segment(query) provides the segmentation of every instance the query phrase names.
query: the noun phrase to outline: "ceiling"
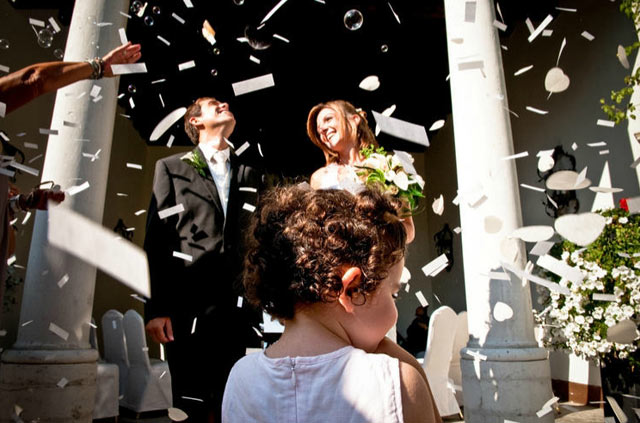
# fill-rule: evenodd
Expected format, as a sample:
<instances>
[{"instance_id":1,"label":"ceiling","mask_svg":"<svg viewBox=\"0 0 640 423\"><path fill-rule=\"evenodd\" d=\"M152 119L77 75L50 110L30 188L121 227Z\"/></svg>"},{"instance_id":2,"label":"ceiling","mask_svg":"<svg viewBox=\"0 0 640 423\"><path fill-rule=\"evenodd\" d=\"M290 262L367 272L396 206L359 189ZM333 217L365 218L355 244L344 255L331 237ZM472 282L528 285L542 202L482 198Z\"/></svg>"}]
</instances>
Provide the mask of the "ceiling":
<instances>
[{"instance_id":1,"label":"ceiling","mask_svg":"<svg viewBox=\"0 0 640 423\"><path fill-rule=\"evenodd\" d=\"M434 121L445 118L450 111L444 8L442 1L384 0L355 1L333 0L288 0L278 9L259 31L255 29L278 1L274 0L192 0L194 8L187 8L182 0L149 0L142 18L132 14L127 29L128 40L141 43L148 73L121 77L119 102L142 137L150 145L165 146L171 134L175 137L172 145L191 145L180 124L176 124L156 142L149 142L149 137L156 124L172 110L189 104L200 96L212 96L227 101L236 116L237 126L231 139L237 147L248 140L252 146L245 155L264 161L266 167L286 175L307 174L323 164L323 155L309 141L305 131L306 116L314 104L333 99L345 99L366 111L373 126L372 110L380 112L393 105L397 106L393 116L429 128ZM528 0L501 4L503 14L510 23L529 17L537 21L554 12L555 0ZM230 84L266 74L273 74L276 86L235 97ZM381 133L377 140L388 149L422 152L426 148ZM346 11L358 9L364 18L358 30L348 30L343 22ZM238 41L247 28L261 40L271 43L267 49L255 50L248 43ZM374 91L365 91L357 86L368 75L378 75L381 87ZM214 47L201 34L202 23L206 18L217 33ZM66 25L72 0L57 0L61 22ZM8 0L16 7L52 7L51 1L39 6L38 0ZM195 68L179 71L178 64L194 60ZM184 25L173 17L174 13L184 20ZM274 33L290 41L273 38ZM169 46L160 40L158 35L170 42ZM131 109L129 97L134 100L135 108ZM255 64L250 55L261 61Z\"/></svg>"}]
</instances>

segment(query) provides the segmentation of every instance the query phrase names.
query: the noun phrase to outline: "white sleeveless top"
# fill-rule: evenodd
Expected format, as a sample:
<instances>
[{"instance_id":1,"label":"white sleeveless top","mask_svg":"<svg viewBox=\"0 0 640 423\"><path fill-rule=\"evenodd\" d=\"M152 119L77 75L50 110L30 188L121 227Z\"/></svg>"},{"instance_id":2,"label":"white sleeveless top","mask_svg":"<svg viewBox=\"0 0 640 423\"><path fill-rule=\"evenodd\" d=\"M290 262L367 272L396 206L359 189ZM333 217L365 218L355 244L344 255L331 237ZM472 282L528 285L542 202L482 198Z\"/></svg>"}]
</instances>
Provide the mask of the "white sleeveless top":
<instances>
[{"instance_id":1,"label":"white sleeveless top","mask_svg":"<svg viewBox=\"0 0 640 423\"><path fill-rule=\"evenodd\" d=\"M383 354L370 354L350 346L326 354L310 357L299 357L269 358L262 352L250 354L236 363L231 372L225 389L222 407L222 423L387 423L404 423L401 394L399 360Z\"/></svg>"}]
</instances>

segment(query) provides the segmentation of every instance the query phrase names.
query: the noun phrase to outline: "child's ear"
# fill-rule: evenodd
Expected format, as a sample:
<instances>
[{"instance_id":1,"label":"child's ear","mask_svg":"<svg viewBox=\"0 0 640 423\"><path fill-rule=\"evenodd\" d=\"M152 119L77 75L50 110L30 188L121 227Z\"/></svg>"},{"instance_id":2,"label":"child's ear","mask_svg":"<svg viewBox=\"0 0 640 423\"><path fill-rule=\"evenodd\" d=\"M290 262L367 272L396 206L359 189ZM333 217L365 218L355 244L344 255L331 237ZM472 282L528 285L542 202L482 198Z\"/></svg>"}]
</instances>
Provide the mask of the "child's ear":
<instances>
[{"instance_id":1,"label":"child's ear","mask_svg":"<svg viewBox=\"0 0 640 423\"><path fill-rule=\"evenodd\" d=\"M352 313L354 308L351 295L351 291L359 285L360 281L361 274L361 270L357 267L349 267L344 273L342 277L343 290L338 299L339 302L344 309L348 313Z\"/></svg>"}]
</instances>

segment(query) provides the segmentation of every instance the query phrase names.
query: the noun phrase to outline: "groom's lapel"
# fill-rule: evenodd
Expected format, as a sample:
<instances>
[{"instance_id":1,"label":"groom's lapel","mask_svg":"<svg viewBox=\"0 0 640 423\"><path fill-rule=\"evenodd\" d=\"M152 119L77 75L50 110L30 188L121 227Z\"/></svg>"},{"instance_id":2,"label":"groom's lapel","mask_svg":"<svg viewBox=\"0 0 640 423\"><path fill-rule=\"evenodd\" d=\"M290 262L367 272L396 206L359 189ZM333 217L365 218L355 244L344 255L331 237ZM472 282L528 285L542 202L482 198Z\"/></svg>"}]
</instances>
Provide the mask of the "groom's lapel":
<instances>
[{"instance_id":1,"label":"groom's lapel","mask_svg":"<svg viewBox=\"0 0 640 423\"><path fill-rule=\"evenodd\" d=\"M205 192L209 193L217 211L223 216L223 212L221 202L217 188L212 176L208 165L205 165L204 169L203 169L205 176L201 175L196 168L187 163L193 173L196 186L194 186L194 191L199 192ZM202 159L206 162L205 155L199 147L196 147L193 151L194 154L198 153Z\"/></svg>"}]
</instances>

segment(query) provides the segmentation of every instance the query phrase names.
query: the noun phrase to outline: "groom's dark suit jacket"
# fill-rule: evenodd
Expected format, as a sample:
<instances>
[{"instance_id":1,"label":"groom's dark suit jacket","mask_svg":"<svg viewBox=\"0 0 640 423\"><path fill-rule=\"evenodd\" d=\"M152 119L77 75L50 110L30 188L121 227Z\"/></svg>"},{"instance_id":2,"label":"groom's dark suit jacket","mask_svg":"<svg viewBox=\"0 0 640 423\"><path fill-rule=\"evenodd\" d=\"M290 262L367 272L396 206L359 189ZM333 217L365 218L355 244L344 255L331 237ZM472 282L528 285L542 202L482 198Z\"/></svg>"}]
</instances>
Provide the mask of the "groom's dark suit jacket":
<instances>
[{"instance_id":1,"label":"groom's dark suit jacket","mask_svg":"<svg viewBox=\"0 0 640 423\"><path fill-rule=\"evenodd\" d=\"M252 332L247 322L247 314L237 307L244 250L244 238L252 212L242 207L246 204L256 206L257 197L261 184L261 175L251 167L241 163L239 157L232 153L230 157L231 179L226 219L224 215L215 183L207 165L203 169L205 176L200 175L195 167L180 158L185 154L178 154L159 160L156 164L151 202L148 212L146 235L144 245L149 261L152 297L145 305L145 321L157 317L171 317L175 339L179 342L191 333L193 318L207 318L218 322L226 337L228 333L244 336ZM157 212L181 204L185 210L161 220ZM192 261L173 256L175 251L191 256ZM203 153L196 147L201 157Z\"/></svg>"}]
</instances>

